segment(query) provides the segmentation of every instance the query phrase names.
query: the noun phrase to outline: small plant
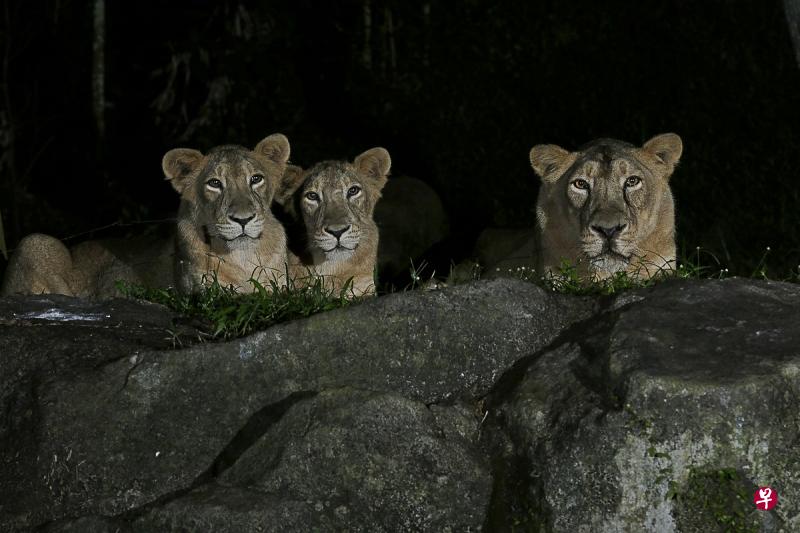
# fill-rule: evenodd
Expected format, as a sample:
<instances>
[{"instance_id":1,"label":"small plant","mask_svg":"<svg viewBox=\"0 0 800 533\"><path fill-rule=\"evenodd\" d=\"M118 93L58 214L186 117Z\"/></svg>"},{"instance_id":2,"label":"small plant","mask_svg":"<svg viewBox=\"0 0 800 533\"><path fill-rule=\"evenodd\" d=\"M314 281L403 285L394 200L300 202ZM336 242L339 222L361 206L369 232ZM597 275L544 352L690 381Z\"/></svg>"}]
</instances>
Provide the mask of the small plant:
<instances>
[{"instance_id":1,"label":"small plant","mask_svg":"<svg viewBox=\"0 0 800 533\"><path fill-rule=\"evenodd\" d=\"M771 247L767 246L759 261L753 271L751 277L755 278L764 279L769 279L767 273L767 259L771 251Z\"/></svg>"},{"instance_id":2,"label":"small plant","mask_svg":"<svg viewBox=\"0 0 800 533\"><path fill-rule=\"evenodd\" d=\"M351 282L337 292L327 286L322 278L317 277L310 283L301 287L290 282L288 286L281 286L273 279L266 285L251 277L250 281L252 292L241 291L238 287L221 285L215 275L204 278L204 290L190 294L182 294L173 288L159 289L121 282L117 282L117 287L124 296L131 298L145 300L163 305L181 314L197 319L206 326L208 334L214 339L227 339L242 336L278 323L309 316L316 313L347 306L359 299L351 296Z\"/></svg>"},{"instance_id":3,"label":"small plant","mask_svg":"<svg viewBox=\"0 0 800 533\"><path fill-rule=\"evenodd\" d=\"M657 282L681 274L680 269L676 270L660 268L652 277L640 277L633 273L628 273L624 271L617 272L607 278L600 279L581 276L577 270L576 266L567 261L563 261L557 273L549 273L540 278L542 285L551 291L582 295L596 294L603 295L611 295L626 290L651 286Z\"/></svg>"},{"instance_id":4,"label":"small plant","mask_svg":"<svg viewBox=\"0 0 800 533\"><path fill-rule=\"evenodd\" d=\"M729 269L723 266L717 257L713 253L698 246L692 255L684 254L684 257L678 261L678 266L676 270L676 277L683 279L724 279L729 273Z\"/></svg>"},{"instance_id":5,"label":"small plant","mask_svg":"<svg viewBox=\"0 0 800 533\"><path fill-rule=\"evenodd\" d=\"M418 285L422 282L422 273L428 265L424 260L419 266L415 266L413 260L410 260L409 272L411 279L411 285L410 290L416 289Z\"/></svg>"},{"instance_id":6,"label":"small plant","mask_svg":"<svg viewBox=\"0 0 800 533\"><path fill-rule=\"evenodd\" d=\"M640 268L649 270L648 276L639 276L636 272L632 273L621 271L603 279L589 278L580 275L576 266L566 260L562 262L557 273L549 273L535 280L550 290L581 295L593 294L608 295L631 289L648 287L667 279L723 279L729 275L728 268L723 267L715 255L697 246L692 256L686 256L678 261L675 268L666 268L662 266L644 265ZM524 272L520 279L530 280L532 271ZM650 274L655 267L655 274Z\"/></svg>"},{"instance_id":7,"label":"small plant","mask_svg":"<svg viewBox=\"0 0 800 533\"><path fill-rule=\"evenodd\" d=\"M425 272L430 269L428 263L423 260L419 265L415 265L411 259L409 271L411 282L404 290L437 290L446 287L450 281L445 282L436 277L436 271L432 269L429 275ZM451 272L452 275L452 267Z\"/></svg>"}]
</instances>

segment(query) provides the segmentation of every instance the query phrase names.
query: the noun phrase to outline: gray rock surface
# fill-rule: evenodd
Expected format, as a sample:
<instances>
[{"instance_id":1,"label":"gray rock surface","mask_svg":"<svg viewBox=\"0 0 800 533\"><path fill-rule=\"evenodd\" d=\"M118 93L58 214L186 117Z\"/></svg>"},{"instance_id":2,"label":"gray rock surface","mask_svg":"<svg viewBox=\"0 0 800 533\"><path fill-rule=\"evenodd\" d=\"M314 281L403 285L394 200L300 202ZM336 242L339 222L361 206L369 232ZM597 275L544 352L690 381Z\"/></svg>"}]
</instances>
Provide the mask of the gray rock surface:
<instances>
[{"instance_id":1,"label":"gray rock surface","mask_svg":"<svg viewBox=\"0 0 800 533\"><path fill-rule=\"evenodd\" d=\"M486 459L475 452L474 439L445 431L436 414L422 403L391 394L340 389L327 391L298 400L233 463L217 475L216 480L158 505L148 507L132 521L65 522L56 531L69 531L80 525L82 531L163 531L180 530L203 531L339 531L346 530L371 531L470 530L482 525L491 490L491 474ZM471 416L448 408L442 414L449 417L464 417L467 424L474 426Z\"/></svg>"},{"instance_id":2,"label":"gray rock surface","mask_svg":"<svg viewBox=\"0 0 800 533\"><path fill-rule=\"evenodd\" d=\"M549 348L519 375L492 394L491 422L506 449L504 490L494 495L496 519L556 531L800 531L800 324L800 286L733 279L719 282L667 282L654 288L622 295L581 334ZM769 513L756 510L751 499L757 486L770 485L780 493L781 504Z\"/></svg>"},{"instance_id":3,"label":"gray rock surface","mask_svg":"<svg viewBox=\"0 0 800 533\"><path fill-rule=\"evenodd\" d=\"M87 341L106 326L68 325L80 329L84 343L73 344L74 336L35 341L39 330L18 322L0 329L0 343L21 347L3 354L3 359L68 360L56 369L43 364L26 366L9 384L3 374L3 412L12 412L0 435L0 528L23 528L79 516L102 516L127 523L150 516L155 521L165 507L185 509L187 520L198 515L182 506L185 498L206 511L226 498L225 493L240 502L248 494L234 488L254 489L258 500L270 499L264 490L240 485L224 489L210 488L237 457L254 445L253 437L270 429L298 404L326 391L348 389L371 392L386 411L383 422L365 426L359 446L370 448L388 431L395 433L402 424L410 424L410 441L392 440L401 449L375 451L400 457L425 432L445 435L466 422L448 413L425 419L426 405L476 400L487 394L497 378L524 355L542 349L571 324L592 315L593 302L555 295L523 282L506 281L460 286L445 291L389 295L356 306L285 324L234 342L195 345L181 350L131 348L125 339L113 346ZM435 482L414 479L417 465L397 479L382 478L384 483L407 482L406 495L395 505L398 514L428 493L440 501L458 487L480 484L488 491L487 461L477 450L477 440L459 443L440 440L419 451L426 467L441 463ZM472 530L481 525L481 511L436 515L427 504L418 506L416 523L422 526L458 525L472 515ZM305 500L296 502L290 490L280 490L275 497L286 503L276 512L292 514L290 523L329 518L309 515ZM370 523L374 505L366 501L351 506L344 524ZM334 473L315 486L322 493L337 488ZM64 326L59 322L35 326L54 330ZM240 516L242 520L260 520L248 511ZM62 298L74 308L89 304ZM397 411L401 408L412 412L404 419ZM306 457L307 464L318 464L318 458ZM145 306L142 312L151 316L153 306ZM434 451L451 455L433 459ZM0 317L9 316L0 305Z\"/></svg>"},{"instance_id":4,"label":"gray rock surface","mask_svg":"<svg viewBox=\"0 0 800 533\"><path fill-rule=\"evenodd\" d=\"M187 531L670 531L800 531L800 285L734 279L722 281L670 281L650 288L597 299L550 294L531 284L510 280L485 281L438 291L396 294L286 324L235 341L203 344L189 325L159 307L123 301L93 303L62 297L0 300L0 529L92 532ZM776 488L781 501L772 512L755 511L751 496L759 484Z\"/></svg>"}]
</instances>

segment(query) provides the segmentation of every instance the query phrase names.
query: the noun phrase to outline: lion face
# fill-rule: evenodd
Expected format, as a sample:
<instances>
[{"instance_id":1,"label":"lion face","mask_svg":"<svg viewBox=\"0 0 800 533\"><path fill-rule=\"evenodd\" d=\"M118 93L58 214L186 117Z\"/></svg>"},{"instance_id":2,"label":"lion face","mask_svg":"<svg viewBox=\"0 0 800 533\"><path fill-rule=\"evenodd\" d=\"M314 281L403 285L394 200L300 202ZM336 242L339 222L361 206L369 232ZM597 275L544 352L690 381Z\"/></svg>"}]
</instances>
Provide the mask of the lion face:
<instances>
[{"instance_id":1,"label":"lion face","mask_svg":"<svg viewBox=\"0 0 800 533\"><path fill-rule=\"evenodd\" d=\"M165 155L162 164L164 172L191 210L194 221L205 229L209 236L225 241L231 246L244 245L261 237L265 226L273 220L270 204L283 176L289 154L288 140L282 134L275 134L261 141L253 151L237 146L223 146L215 148L205 155L194 149L174 149Z\"/></svg>"},{"instance_id":2,"label":"lion face","mask_svg":"<svg viewBox=\"0 0 800 533\"><path fill-rule=\"evenodd\" d=\"M307 234L308 246L312 254L324 256L324 260L342 261L347 259L366 241L376 244L378 230L373 218L375 205L387 180L390 164L389 152L382 148L374 148L358 156L353 163L338 161L330 161L319 163L305 172L304 179L299 191L299 204Z\"/></svg>"},{"instance_id":3,"label":"lion face","mask_svg":"<svg viewBox=\"0 0 800 533\"><path fill-rule=\"evenodd\" d=\"M682 142L676 134L665 134L652 139L639 148L620 141L605 139L594 141L573 154L554 145L536 146L531 152L532 165L543 181L537 213L544 246L555 247L569 262L586 264L590 273L602 278L619 271L631 271L649 262L659 268L674 260L674 224L673 203L668 180L682 152Z\"/></svg>"}]
</instances>

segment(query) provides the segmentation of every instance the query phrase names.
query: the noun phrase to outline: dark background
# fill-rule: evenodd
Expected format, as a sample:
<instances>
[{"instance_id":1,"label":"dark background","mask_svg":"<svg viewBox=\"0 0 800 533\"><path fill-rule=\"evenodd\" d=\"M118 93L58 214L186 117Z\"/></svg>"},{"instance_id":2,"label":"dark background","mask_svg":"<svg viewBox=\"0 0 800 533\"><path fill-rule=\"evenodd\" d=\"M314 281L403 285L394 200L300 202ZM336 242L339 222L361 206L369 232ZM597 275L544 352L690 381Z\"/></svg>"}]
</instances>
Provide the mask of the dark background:
<instances>
[{"instance_id":1,"label":"dark background","mask_svg":"<svg viewBox=\"0 0 800 533\"><path fill-rule=\"evenodd\" d=\"M522 227L533 225L537 182L527 160L531 146L544 142L575 148L593 138L607 135L639 144L657 133L673 131L684 137L684 158L671 183L677 200L679 250L693 259L699 245L734 273L749 275L767 264L768 275L786 280L800 269L800 77L780 0L506 1L421 2L394 0L325 1L259 0L106 2L103 125L99 126L92 90L94 0L4 0L0 9L1 38L0 151L0 205L9 249L27 232L46 232L74 243L82 239L138 232L143 221L170 217L179 198L161 178L160 158L176 145L204 149L229 142L252 146L269 133L284 132L292 142L292 161L304 166L326 158L350 158L375 145L390 149L394 173L424 178L440 195L449 213L453 235L444 248L454 261L467 256L479 231L488 226Z\"/></svg>"}]
</instances>

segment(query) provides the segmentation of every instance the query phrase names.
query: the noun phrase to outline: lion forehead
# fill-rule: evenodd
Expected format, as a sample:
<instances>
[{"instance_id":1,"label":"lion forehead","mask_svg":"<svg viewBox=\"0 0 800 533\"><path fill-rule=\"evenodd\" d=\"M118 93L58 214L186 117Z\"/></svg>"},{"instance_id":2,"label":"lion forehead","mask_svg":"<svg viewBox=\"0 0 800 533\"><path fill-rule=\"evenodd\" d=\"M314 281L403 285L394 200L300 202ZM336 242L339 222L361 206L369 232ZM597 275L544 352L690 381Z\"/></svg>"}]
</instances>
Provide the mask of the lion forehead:
<instances>
[{"instance_id":1,"label":"lion forehead","mask_svg":"<svg viewBox=\"0 0 800 533\"><path fill-rule=\"evenodd\" d=\"M224 150L218 149L211 153L204 174L206 178L211 177L223 178L229 180L237 179L244 180L248 180L253 174L271 174L278 169L271 169L265 164L257 158L252 156L248 151L238 148L231 148Z\"/></svg>"},{"instance_id":2,"label":"lion forehead","mask_svg":"<svg viewBox=\"0 0 800 533\"><path fill-rule=\"evenodd\" d=\"M308 171L308 177L304 184L304 190L314 189L318 189L324 192L331 192L339 190L354 181L360 181L354 168L346 162L334 161L318 163Z\"/></svg>"},{"instance_id":3,"label":"lion forehead","mask_svg":"<svg viewBox=\"0 0 800 533\"><path fill-rule=\"evenodd\" d=\"M576 177L588 177L594 179L616 179L617 177L631 174L650 175L652 170L636 155L634 147L625 142L606 139L602 139L588 145L580 152L575 162L564 174L565 179Z\"/></svg>"}]
</instances>

